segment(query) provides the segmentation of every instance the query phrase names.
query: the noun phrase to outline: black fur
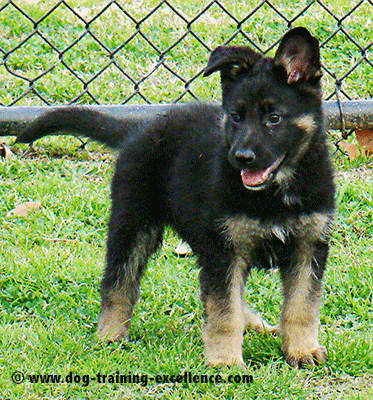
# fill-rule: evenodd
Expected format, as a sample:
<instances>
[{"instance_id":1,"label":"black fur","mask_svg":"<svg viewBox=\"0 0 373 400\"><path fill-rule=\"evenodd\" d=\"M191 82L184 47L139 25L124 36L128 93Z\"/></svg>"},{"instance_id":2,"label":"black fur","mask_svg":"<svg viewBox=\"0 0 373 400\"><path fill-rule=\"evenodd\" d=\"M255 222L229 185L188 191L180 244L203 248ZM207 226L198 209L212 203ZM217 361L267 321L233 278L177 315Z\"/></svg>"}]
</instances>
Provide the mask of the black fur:
<instances>
[{"instance_id":1,"label":"black fur","mask_svg":"<svg viewBox=\"0 0 373 400\"><path fill-rule=\"evenodd\" d=\"M234 47L219 47L212 52L205 76L220 70L223 90L223 108L197 103L178 107L161 116L145 129L136 128L118 125L117 121L74 108L65 109L64 114L51 114L46 119L52 129L70 127L102 141L102 130L114 130L116 141L126 137L118 159L112 185L112 209L109 227L106 270L102 284L102 307L99 327L100 337L118 341L126 336L133 308L139 292L140 279L145 269L148 257L161 245L163 227L171 226L190 244L201 268L201 296L206 308L207 320L204 337L207 361L212 364L226 364L241 363L242 327L234 321L244 320L246 325L262 330L245 316L242 294L244 281L250 268L279 266L283 282L285 301L280 327L286 360L294 366L324 361L327 353L317 342L318 303L321 289L321 282L328 252L328 231L334 208L334 192L333 175L323 127L320 80L321 75L318 43L305 28L295 28L285 35L274 58L265 58L248 48ZM53 115L60 122L53 124ZM39 120L40 130L45 121ZM263 331L269 327L263 322Z\"/></svg>"},{"instance_id":2,"label":"black fur","mask_svg":"<svg viewBox=\"0 0 373 400\"><path fill-rule=\"evenodd\" d=\"M54 135L66 133L71 133L75 135L85 135L104 144L114 149L119 149L122 145L124 140L134 129L145 128L145 122L139 122L132 118L121 120L84 106L61 106L48 111L37 118L23 131L17 135L16 143L32 143L41 138L47 135Z\"/></svg>"}]
</instances>

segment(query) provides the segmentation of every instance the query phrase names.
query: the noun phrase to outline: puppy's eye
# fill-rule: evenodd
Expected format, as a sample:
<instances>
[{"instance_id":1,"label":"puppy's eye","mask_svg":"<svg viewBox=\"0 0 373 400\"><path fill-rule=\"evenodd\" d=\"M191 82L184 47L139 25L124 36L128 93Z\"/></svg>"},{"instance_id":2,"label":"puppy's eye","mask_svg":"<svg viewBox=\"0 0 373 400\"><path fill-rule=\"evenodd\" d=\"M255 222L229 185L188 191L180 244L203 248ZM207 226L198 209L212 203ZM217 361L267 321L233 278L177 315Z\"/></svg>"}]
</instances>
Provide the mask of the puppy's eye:
<instances>
[{"instance_id":1,"label":"puppy's eye","mask_svg":"<svg viewBox=\"0 0 373 400\"><path fill-rule=\"evenodd\" d=\"M281 122L282 120L282 116L278 114L273 113L268 116L267 123L270 125L275 125Z\"/></svg>"},{"instance_id":2,"label":"puppy's eye","mask_svg":"<svg viewBox=\"0 0 373 400\"><path fill-rule=\"evenodd\" d=\"M230 115L231 118L233 122L238 123L241 121L241 117L239 113L235 112L231 112Z\"/></svg>"}]
</instances>

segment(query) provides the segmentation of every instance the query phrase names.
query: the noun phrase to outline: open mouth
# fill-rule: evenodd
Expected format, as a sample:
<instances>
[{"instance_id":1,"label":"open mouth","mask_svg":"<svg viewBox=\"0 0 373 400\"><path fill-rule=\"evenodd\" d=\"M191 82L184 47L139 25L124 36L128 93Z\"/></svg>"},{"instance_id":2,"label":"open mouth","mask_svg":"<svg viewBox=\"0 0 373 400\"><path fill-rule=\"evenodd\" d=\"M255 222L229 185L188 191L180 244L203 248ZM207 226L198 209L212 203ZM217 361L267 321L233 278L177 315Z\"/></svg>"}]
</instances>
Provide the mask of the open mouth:
<instances>
[{"instance_id":1,"label":"open mouth","mask_svg":"<svg viewBox=\"0 0 373 400\"><path fill-rule=\"evenodd\" d=\"M253 172L248 170L241 170L241 176L243 184L247 189L252 190L261 190L265 188L272 178L274 174L278 168L285 157L285 153L283 155L276 159L272 165L266 169L261 171L257 171Z\"/></svg>"}]
</instances>

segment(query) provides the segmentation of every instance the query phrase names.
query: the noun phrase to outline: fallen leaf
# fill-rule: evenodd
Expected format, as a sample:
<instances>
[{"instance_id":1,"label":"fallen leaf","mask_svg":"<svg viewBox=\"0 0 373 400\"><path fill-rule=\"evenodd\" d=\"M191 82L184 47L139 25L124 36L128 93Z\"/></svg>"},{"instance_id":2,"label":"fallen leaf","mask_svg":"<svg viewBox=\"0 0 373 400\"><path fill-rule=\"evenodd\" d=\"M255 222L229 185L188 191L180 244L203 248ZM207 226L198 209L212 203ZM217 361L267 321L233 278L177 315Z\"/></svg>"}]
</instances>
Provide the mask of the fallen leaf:
<instances>
[{"instance_id":1,"label":"fallen leaf","mask_svg":"<svg viewBox=\"0 0 373 400\"><path fill-rule=\"evenodd\" d=\"M350 161L352 161L359 157L361 154L359 150L356 145L353 144L343 140L339 142L339 146L343 148L346 152L348 156Z\"/></svg>"},{"instance_id":2,"label":"fallen leaf","mask_svg":"<svg viewBox=\"0 0 373 400\"><path fill-rule=\"evenodd\" d=\"M40 201L37 201L33 202L26 202L16 206L15 208L7 213L7 217L14 215L23 217L27 217L29 214L31 210L35 211L39 209L41 207L41 203Z\"/></svg>"},{"instance_id":3,"label":"fallen leaf","mask_svg":"<svg viewBox=\"0 0 373 400\"><path fill-rule=\"evenodd\" d=\"M1 145L0 143L0 156L4 158L5 158L6 162L14 157L14 153L11 150L6 144L2 143Z\"/></svg>"},{"instance_id":4,"label":"fallen leaf","mask_svg":"<svg viewBox=\"0 0 373 400\"><path fill-rule=\"evenodd\" d=\"M367 154L373 154L373 129L360 129L362 130L357 130L355 131L356 137L358 141Z\"/></svg>"}]
</instances>

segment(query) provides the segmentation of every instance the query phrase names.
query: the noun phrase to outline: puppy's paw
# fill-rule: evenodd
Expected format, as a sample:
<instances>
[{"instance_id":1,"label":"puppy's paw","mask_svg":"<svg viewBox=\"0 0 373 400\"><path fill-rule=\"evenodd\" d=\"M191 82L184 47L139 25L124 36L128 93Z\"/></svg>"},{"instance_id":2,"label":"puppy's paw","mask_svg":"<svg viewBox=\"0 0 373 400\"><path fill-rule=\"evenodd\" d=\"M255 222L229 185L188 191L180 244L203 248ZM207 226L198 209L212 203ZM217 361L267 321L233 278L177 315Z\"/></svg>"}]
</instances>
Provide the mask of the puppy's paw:
<instances>
[{"instance_id":1,"label":"puppy's paw","mask_svg":"<svg viewBox=\"0 0 373 400\"><path fill-rule=\"evenodd\" d=\"M228 337L217 335L212 335L205 331L204 333L205 351L205 355L206 361L209 366L215 367L224 366L224 365L229 367L235 365L245 367L242 354L242 349L243 335L233 335Z\"/></svg>"},{"instance_id":2,"label":"puppy's paw","mask_svg":"<svg viewBox=\"0 0 373 400\"><path fill-rule=\"evenodd\" d=\"M320 346L315 349L309 352L297 352L297 354L293 354L290 352L285 351L285 358L289 365L294 368L309 367L315 366L323 363L328 360L328 355L325 346Z\"/></svg>"},{"instance_id":3,"label":"puppy's paw","mask_svg":"<svg viewBox=\"0 0 373 400\"><path fill-rule=\"evenodd\" d=\"M126 331L122 330L114 330L114 331L110 329L99 329L101 330L97 330L97 335L100 341L109 343L127 341L128 339L128 335Z\"/></svg>"},{"instance_id":4,"label":"puppy's paw","mask_svg":"<svg viewBox=\"0 0 373 400\"><path fill-rule=\"evenodd\" d=\"M246 366L241 355L239 358L225 355L220 355L215 354L215 355L210 357L206 354L206 361L209 367L219 367L226 366L230 367L233 366L237 366L243 369L246 369Z\"/></svg>"},{"instance_id":5,"label":"puppy's paw","mask_svg":"<svg viewBox=\"0 0 373 400\"><path fill-rule=\"evenodd\" d=\"M100 318L97 330L97 335L100 341L109 343L114 342L120 342L128 340L128 323L122 321L114 318L106 318L107 314L105 315L101 315Z\"/></svg>"}]
</instances>

